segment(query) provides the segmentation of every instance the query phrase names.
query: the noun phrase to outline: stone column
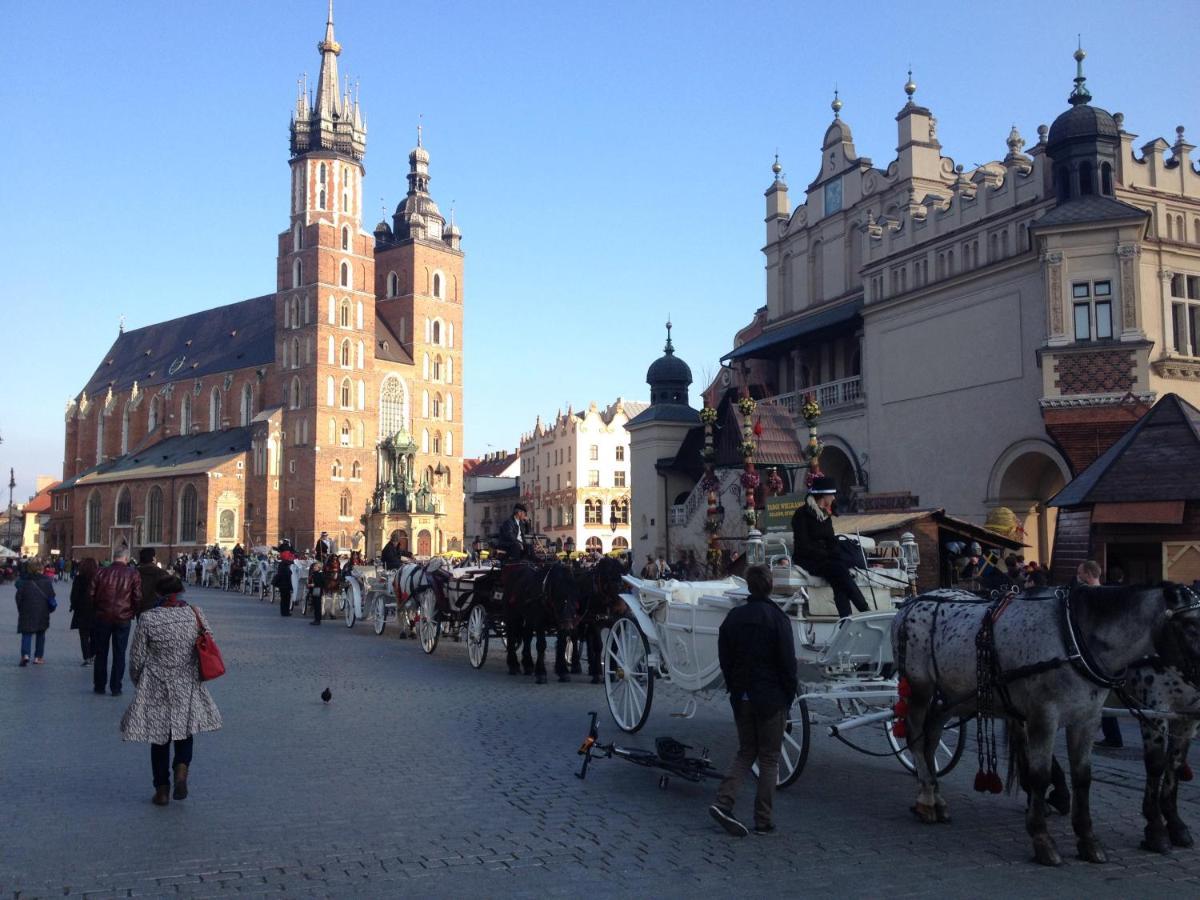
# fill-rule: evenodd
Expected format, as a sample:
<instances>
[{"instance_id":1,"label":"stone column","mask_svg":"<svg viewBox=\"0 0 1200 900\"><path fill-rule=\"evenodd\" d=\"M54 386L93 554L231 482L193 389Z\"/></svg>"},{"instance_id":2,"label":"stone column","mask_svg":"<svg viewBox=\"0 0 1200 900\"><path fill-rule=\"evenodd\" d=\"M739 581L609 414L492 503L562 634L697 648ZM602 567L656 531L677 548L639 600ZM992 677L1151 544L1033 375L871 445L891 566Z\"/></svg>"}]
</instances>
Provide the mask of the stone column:
<instances>
[{"instance_id":1,"label":"stone column","mask_svg":"<svg viewBox=\"0 0 1200 900\"><path fill-rule=\"evenodd\" d=\"M1122 339L1138 339L1144 337L1140 324L1140 315L1138 281L1138 258L1141 252L1139 244L1121 244L1117 249L1120 273L1121 333Z\"/></svg>"},{"instance_id":2,"label":"stone column","mask_svg":"<svg viewBox=\"0 0 1200 900\"><path fill-rule=\"evenodd\" d=\"M1048 343L1052 345L1061 345L1069 343L1073 340L1073 335L1068 335L1064 326L1064 308L1062 278L1062 265L1064 257L1062 251L1047 251L1042 254L1042 259L1045 276L1048 319Z\"/></svg>"}]
</instances>

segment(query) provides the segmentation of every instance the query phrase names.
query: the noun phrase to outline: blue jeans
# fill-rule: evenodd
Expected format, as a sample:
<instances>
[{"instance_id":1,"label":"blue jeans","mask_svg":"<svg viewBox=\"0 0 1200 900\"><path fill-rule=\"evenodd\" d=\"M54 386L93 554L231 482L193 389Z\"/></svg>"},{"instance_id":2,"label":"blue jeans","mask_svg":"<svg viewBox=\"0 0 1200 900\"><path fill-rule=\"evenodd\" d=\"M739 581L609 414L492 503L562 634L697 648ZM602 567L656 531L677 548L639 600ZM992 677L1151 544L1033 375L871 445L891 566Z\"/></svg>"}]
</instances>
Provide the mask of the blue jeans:
<instances>
[{"instance_id":1,"label":"blue jeans","mask_svg":"<svg viewBox=\"0 0 1200 900\"><path fill-rule=\"evenodd\" d=\"M93 627L93 638L92 647L94 655L94 690L98 693L104 693L106 680L110 691L115 695L121 691L123 678L125 673L127 644L131 628L131 622L112 623L97 621ZM110 644L113 656L110 674L108 660Z\"/></svg>"},{"instance_id":2,"label":"blue jeans","mask_svg":"<svg viewBox=\"0 0 1200 900\"><path fill-rule=\"evenodd\" d=\"M21 657L30 657L31 647L34 643L33 639L36 637L36 652L33 654L35 658L43 658L45 645L45 629L34 633L21 633Z\"/></svg>"}]
</instances>

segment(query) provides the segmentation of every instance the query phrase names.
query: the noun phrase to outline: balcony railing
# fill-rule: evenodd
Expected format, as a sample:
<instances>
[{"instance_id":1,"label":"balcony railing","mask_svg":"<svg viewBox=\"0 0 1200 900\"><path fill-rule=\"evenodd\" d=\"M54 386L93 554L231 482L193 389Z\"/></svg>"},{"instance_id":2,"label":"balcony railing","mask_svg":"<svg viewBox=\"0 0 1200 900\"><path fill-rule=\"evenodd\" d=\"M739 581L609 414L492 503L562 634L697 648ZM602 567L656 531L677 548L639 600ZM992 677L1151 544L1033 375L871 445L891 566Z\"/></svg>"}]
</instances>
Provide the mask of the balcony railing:
<instances>
[{"instance_id":1,"label":"balcony railing","mask_svg":"<svg viewBox=\"0 0 1200 900\"><path fill-rule=\"evenodd\" d=\"M862 404L864 397L861 375L842 379L808 387L797 391L765 398L761 402L779 406L787 410L792 416L799 416L806 397L810 394L815 397L823 412L829 412Z\"/></svg>"}]
</instances>

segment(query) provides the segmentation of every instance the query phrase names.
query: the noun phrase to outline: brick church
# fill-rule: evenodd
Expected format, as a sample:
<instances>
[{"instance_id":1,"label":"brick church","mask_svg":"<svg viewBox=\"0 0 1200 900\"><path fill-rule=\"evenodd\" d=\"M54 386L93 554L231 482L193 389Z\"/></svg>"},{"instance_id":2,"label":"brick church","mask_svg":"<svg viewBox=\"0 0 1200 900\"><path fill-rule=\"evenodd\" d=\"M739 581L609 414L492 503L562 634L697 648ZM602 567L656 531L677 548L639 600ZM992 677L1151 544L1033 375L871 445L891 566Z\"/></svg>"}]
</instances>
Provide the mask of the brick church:
<instances>
[{"instance_id":1,"label":"brick church","mask_svg":"<svg viewBox=\"0 0 1200 900\"><path fill-rule=\"evenodd\" d=\"M462 547L462 363L463 257L460 230L443 216L429 192L430 158L419 134L409 157L408 189L392 217L369 232L363 228L366 128L357 97L340 84L332 6L322 42L320 76L314 91L300 87L290 126L291 187L287 228L278 237L276 292L121 333L80 392L67 406L63 482L54 492L49 545L71 556L105 558L118 546L158 548L160 558L209 546L263 546L287 537L300 549L312 547L323 530L342 547L374 555L394 530L420 556Z\"/></svg>"}]
</instances>

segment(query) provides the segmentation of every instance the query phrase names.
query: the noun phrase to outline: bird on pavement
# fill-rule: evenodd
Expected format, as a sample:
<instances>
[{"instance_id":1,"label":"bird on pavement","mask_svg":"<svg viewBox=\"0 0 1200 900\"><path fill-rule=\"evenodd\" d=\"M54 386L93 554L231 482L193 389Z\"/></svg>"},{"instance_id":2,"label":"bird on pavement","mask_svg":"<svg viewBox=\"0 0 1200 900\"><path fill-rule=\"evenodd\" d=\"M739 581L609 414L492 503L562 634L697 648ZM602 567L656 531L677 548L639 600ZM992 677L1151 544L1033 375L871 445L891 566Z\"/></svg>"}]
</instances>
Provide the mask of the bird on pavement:
<instances>
[{"instance_id":1,"label":"bird on pavement","mask_svg":"<svg viewBox=\"0 0 1200 900\"><path fill-rule=\"evenodd\" d=\"M325 703L329 703L332 697L332 693L327 686L322 692L320 696Z\"/></svg>"}]
</instances>

